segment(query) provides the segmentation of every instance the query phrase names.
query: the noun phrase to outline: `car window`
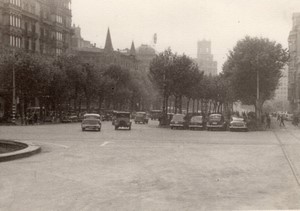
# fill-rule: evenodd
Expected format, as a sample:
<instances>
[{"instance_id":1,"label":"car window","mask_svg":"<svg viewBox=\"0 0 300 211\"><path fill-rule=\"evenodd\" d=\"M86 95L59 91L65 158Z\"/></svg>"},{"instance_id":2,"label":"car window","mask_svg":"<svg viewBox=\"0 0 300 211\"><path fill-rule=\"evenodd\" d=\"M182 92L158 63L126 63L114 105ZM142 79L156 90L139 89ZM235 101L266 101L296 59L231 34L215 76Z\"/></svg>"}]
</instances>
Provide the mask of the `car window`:
<instances>
[{"instance_id":1,"label":"car window","mask_svg":"<svg viewBox=\"0 0 300 211\"><path fill-rule=\"evenodd\" d=\"M98 124L99 122L99 120L95 119L87 119L82 122L85 124Z\"/></svg>"},{"instance_id":2,"label":"car window","mask_svg":"<svg viewBox=\"0 0 300 211\"><path fill-rule=\"evenodd\" d=\"M175 121L184 121L184 115L174 115L172 120Z\"/></svg>"},{"instance_id":3,"label":"car window","mask_svg":"<svg viewBox=\"0 0 300 211\"><path fill-rule=\"evenodd\" d=\"M220 121L221 119L221 115L213 115L209 116L209 119L212 120L216 120Z\"/></svg>"},{"instance_id":4,"label":"car window","mask_svg":"<svg viewBox=\"0 0 300 211\"><path fill-rule=\"evenodd\" d=\"M202 116L193 116L191 119L192 122L201 122L203 118Z\"/></svg>"},{"instance_id":5,"label":"car window","mask_svg":"<svg viewBox=\"0 0 300 211\"><path fill-rule=\"evenodd\" d=\"M117 113L116 117L119 118L129 118L130 116L129 112L128 114L126 113Z\"/></svg>"}]
</instances>

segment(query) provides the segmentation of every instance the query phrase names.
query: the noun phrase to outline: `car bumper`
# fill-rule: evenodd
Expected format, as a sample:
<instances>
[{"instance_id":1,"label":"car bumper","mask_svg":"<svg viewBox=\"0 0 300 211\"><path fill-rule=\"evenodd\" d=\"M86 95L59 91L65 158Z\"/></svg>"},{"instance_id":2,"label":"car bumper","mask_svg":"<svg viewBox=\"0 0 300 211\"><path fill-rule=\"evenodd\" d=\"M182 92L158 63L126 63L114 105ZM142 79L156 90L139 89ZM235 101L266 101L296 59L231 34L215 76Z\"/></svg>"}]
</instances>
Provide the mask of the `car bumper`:
<instances>
[{"instance_id":1,"label":"car bumper","mask_svg":"<svg viewBox=\"0 0 300 211\"><path fill-rule=\"evenodd\" d=\"M205 126L201 125L189 125L189 128L203 128Z\"/></svg>"},{"instance_id":2,"label":"car bumper","mask_svg":"<svg viewBox=\"0 0 300 211\"><path fill-rule=\"evenodd\" d=\"M82 126L82 129L89 130L97 130L101 129L101 126Z\"/></svg>"},{"instance_id":3,"label":"car bumper","mask_svg":"<svg viewBox=\"0 0 300 211\"><path fill-rule=\"evenodd\" d=\"M170 124L170 127L184 127L184 125L182 124Z\"/></svg>"},{"instance_id":4,"label":"car bumper","mask_svg":"<svg viewBox=\"0 0 300 211\"><path fill-rule=\"evenodd\" d=\"M226 126L222 125L207 125L208 128L224 128Z\"/></svg>"},{"instance_id":5,"label":"car bumper","mask_svg":"<svg viewBox=\"0 0 300 211\"><path fill-rule=\"evenodd\" d=\"M229 129L247 129L247 127L245 126L229 126Z\"/></svg>"}]
</instances>

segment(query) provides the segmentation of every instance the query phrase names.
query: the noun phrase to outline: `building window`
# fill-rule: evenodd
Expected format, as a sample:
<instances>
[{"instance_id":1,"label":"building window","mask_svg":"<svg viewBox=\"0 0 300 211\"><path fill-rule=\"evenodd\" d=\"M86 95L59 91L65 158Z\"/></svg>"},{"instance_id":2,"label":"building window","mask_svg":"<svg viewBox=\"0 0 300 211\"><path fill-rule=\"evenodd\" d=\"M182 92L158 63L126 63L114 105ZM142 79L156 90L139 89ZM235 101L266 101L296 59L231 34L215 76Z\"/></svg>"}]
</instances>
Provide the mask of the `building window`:
<instances>
[{"instance_id":1,"label":"building window","mask_svg":"<svg viewBox=\"0 0 300 211\"><path fill-rule=\"evenodd\" d=\"M10 14L10 25L16 27L21 28L21 18L16 15L12 14Z\"/></svg>"},{"instance_id":2,"label":"building window","mask_svg":"<svg viewBox=\"0 0 300 211\"><path fill-rule=\"evenodd\" d=\"M56 48L56 53L57 55L61 55L62 53L62 49L58 48Z\"/></svg>"},{"instance_id":3,"label":"building window","mask_svg":"<svg viewBox=\"0 0 300 211\"><path fill-rule=\"evenodd\" d=\"M56 15L56 21L57 23L61 23L62 25L63 21L63 20L62 16L58 15Z\"/></svg>"},{"instance_id":4,"label":"building window","mask_svg":"<svg viewBox=\"0 0 300 211\"><path fill-rule=\"evenodd\" d=\"M61 32L56 32L55 36L56 38L56 40L61 41L63 40L63 36Z\"/></svg>"},{"instance_id":5,"label":"building window","mask_svg":"<svg viewBox=\"0 0 300 211\"><path fill-rule=\"evenodd\" d=\"M10 46L15 47L16 47L20 48L21 46L21 38L13 35L10 35Z\"/></svg>"},{"instance_id":6,"label":"building window","mask_svg":"<svg viewBox=\"0 0 300 211\"><path fill-rule=\"evenodd\" d=\"M21 7L21 0L9 0L10 4L11 4Z\"/></svg>"}]
</instances>

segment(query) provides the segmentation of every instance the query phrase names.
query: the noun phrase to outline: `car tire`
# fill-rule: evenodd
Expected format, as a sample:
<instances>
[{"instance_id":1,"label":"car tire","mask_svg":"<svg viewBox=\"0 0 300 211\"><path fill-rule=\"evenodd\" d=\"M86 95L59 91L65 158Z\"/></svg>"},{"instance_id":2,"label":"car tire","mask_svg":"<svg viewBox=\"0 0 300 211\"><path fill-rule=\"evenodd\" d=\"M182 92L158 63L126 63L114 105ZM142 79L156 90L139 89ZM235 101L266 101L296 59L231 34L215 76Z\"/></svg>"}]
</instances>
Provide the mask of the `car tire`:
<instances>
[{"instance_id":1,"label":"car tire","mask_svg":"<svg viewBox=\"0 0 300 211\"><path fill-rule=\"evenodd\" d=\"M85 131L84 127L83 129L82 127L82 131Z\"/></svg>"},{"instance_id":2,"label":"car tire","mask_svg":"<svg viewBox=\"0 0 300 211\"><path fill-rule=\"evenodd\" d=\"M131 126L129 126L129 130L131 130Z\"/></svg>"},{"instance_id":3,"label":"car tire","mask_svg":"<svg viewBox=\"0 0 300 211\"><path fill-rule=\"evenodd\" d=\"M118 126L115 126L115 130L118 130Z\"/></svg>"}]
</instances>

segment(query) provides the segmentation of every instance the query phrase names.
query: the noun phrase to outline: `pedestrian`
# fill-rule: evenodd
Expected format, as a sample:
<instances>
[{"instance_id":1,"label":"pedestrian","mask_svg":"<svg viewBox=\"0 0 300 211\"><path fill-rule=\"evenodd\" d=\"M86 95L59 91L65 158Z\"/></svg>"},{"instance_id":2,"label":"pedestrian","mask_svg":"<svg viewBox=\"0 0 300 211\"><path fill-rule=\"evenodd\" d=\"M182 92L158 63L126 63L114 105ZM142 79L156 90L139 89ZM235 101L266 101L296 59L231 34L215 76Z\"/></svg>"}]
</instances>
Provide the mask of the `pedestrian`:
<instances>
[{"instance_id":1,"label":"pedestrian","mask_svg":"<svg viewBox=\"0 0 300 211\"><path fill-rule=\"evenodd\" d=\"M280 116L281 118L280 114L277 114L277 121L280 121Z\"/></svg>"},{"instance_id":2,"label":"pedestrian","mask_svg":"<svg viewBox=\"0 0 300 211\"><path fill-rule=\"evenodd\" d=\"M294 125L297 126L298 126L299 122L299 120L298 116L295 116L294 119Z\"/></svg>"},{"instance_id":3,"label":"pedestrian","mask_svg":"<svg viewBox=\"0 0 300 211\"><path fill-rule=\"evenodd\" d=\"M38 116L36 112L35 112L33 117L35 125L36 123L37 125L38 120Z\"/></svg>"},{"instance_id":4,"label":"pedestrian","mask_svg":"<svg viewBox=\"0 0 300 211\"><path fill-rule=\"evenodd\" d=\"M281 115L280 120L280 126L284 126L285 127L284 121L284 117L285 116Z\"/></svg>"},{"instance_id":5,"label":"pedestrian","mask_svg":"<svg viewBox=\"0 0 300 211\"><path fill-rule=\"evenodd\" d=\"M270 129L271 127L270 128L271 124L271 119L269 115L268 115L266 119L267 125L266 124L266 129Z\"/></svg>"}]
</instances>

